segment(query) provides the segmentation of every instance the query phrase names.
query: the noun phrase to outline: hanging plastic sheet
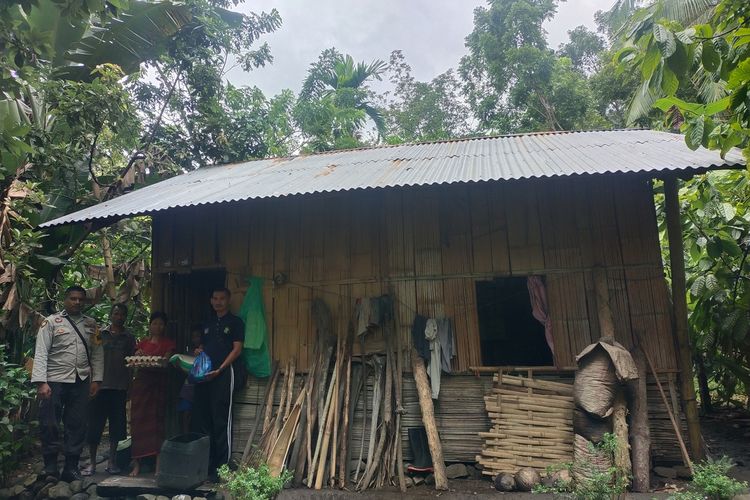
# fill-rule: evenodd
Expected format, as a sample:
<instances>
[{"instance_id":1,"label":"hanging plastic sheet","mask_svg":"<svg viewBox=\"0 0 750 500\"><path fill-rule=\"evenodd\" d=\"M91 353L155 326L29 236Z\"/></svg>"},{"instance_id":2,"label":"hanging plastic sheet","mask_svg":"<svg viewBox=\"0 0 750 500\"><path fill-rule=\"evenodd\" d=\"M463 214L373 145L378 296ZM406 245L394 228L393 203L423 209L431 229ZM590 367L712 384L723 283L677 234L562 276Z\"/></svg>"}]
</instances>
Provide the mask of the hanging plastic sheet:
<instances>
[{"instance_id":1,"label":"hanging plastic sheet","mask_svg":"<svg viewBox=\"0 0 750 500\"><path fill-rule=\"evenodd\" d=\"M268 330L265 315L262 290L263 286L263 279L258 277L249 277L248 282L249 286L244 298L239 314L245 325L245 336L242 356L249 373L262 379L271 375L271 362L268 347Z\"/></svg>"}]
</instances>

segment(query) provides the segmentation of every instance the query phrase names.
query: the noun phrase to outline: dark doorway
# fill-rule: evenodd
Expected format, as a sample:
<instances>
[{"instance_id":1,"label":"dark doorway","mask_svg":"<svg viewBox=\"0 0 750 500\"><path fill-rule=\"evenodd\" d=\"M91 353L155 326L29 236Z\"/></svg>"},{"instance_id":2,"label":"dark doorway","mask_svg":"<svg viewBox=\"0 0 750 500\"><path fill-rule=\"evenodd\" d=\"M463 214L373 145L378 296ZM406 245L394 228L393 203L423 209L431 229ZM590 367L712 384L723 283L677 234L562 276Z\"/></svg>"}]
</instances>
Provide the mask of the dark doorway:
<instances>
[{"instance_id":1,"label":"dark doorway","mask_svg":"<svg viewBox=\"0 0 750 500\"><path fill-rule=\"evenodd\" d=\"M204 322L209 318L212 311L209 300L212 290L216 287L225 287L226 277L225 268L218 269L194 270L188 273L170 273L165 281L164 292L164 307L169 319L169 333L176 341L178 351L184 352L189 343L189 337L191 325Z\"/></svg>"},{"instance_id":2,"label":"dark doorway","mask_svg":"<svg viewBox=\"0 0 750 500\"><path fill-rule=\"evenodd\" d=\"M515 277L511 278L497 278L490 281L476 281L477 302L482 360L484 366L547 366L553 364L553 357L545 339L543 325L533 317L526 277Z\"/></svg>"},{"instance_id":3,"label":"dark doorway","mask_svg":"<svg viewBox=\"0 0 750 500\"><path fill-rule=\"evenodd\" d=\"M176 341L176 348L179 353L193 353L190 344L190 331L191 325L201 323L207 320L212 312L210 304L210 294L215 287L225 286L226 278L226 271L222 268L215 269L195 270L184 273L167 273L163 275L162 299L163 308L168 317L168 335ZM171 437L182 432L179 426L176 411L177 397L186 377L178 370L169 370L168 399L166 416L167 426L167 436Z\"/></svg>"}]
</instances>

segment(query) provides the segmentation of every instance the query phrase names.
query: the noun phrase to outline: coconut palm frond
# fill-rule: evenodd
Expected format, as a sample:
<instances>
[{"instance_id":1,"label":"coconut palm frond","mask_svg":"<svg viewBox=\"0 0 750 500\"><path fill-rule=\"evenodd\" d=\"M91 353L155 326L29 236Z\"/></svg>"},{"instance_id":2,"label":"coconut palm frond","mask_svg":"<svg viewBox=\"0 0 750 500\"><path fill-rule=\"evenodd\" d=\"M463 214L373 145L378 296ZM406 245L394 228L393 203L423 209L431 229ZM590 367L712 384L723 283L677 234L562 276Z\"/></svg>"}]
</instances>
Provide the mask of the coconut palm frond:
<instances>
[{"instance_id":1,"label":"coconut palm frond","mask_svg":"<svg viewBox=\"0 0 750 500\"><path fill-rule=\"evenodd\" d=\"M361 108L374 123L380 137L385 137L386 133L386 124L385 119L383 115L379 109L371 105L367 104L363 104Z\"/></svg>"}]
</instances>

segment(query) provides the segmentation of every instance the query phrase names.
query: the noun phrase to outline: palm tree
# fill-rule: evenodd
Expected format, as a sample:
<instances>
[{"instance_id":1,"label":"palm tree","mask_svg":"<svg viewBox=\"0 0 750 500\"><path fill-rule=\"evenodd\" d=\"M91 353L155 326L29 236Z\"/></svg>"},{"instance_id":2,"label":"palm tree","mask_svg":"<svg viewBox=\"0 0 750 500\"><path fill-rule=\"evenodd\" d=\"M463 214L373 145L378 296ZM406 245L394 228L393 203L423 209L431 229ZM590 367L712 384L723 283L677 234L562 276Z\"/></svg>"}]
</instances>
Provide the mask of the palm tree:
<instances>
[{"instance_id":1,"label":"palm tree","mask_svg":"<svg viewBox=\"0 0 750 500\"><path fill-rule=\"evenodd\" d=\"M317 62L312 64L300 93L300 101L309 101L325 99L331 99L339 107L349 107L362 112L374 122L380 138L385 135L385 121L379 109L371 102L369 93L366 87L367 81L372 79L381 80L381 76L386 68L386 63L381 60L374 60L368 64L364 62L355 63L354 59L349 55L344 55L333 49L328 49L323 52ZM361 128L364 123L353 124L355 129Z\"/></svg>"}]
</instances>

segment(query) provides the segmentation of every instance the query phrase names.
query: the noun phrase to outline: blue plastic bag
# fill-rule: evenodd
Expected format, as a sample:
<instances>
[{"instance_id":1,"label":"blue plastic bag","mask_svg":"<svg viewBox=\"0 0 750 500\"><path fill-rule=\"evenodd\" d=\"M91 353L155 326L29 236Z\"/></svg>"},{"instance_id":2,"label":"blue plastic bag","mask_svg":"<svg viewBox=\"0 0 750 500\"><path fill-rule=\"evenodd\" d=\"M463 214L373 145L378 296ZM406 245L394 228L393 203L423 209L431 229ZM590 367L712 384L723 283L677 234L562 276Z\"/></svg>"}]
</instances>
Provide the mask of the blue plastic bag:
<instances>
[{"instance_id":1,"label":"blue plastic bag","mask_svg":"<svg viewBox=\"0 0 750 500\"><path fill-rule=\"evenodd\" d=\"M199 383L205 381L206 374L212 371L212 363L210 357L204 352L200 352L196 358L188 375L188 378L191 383Z\"/></svg>"}]
</instances>

